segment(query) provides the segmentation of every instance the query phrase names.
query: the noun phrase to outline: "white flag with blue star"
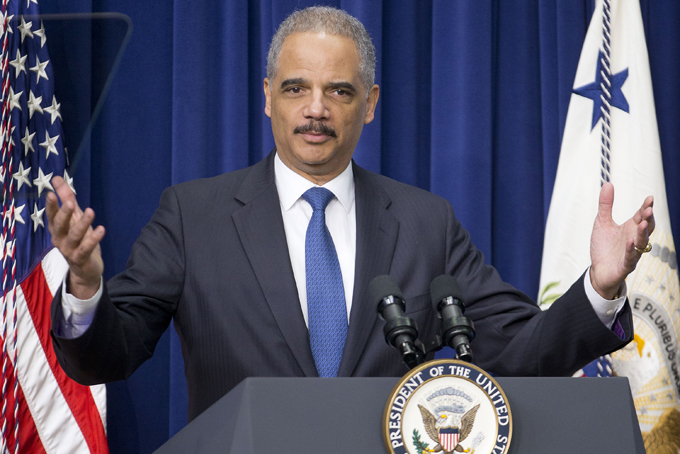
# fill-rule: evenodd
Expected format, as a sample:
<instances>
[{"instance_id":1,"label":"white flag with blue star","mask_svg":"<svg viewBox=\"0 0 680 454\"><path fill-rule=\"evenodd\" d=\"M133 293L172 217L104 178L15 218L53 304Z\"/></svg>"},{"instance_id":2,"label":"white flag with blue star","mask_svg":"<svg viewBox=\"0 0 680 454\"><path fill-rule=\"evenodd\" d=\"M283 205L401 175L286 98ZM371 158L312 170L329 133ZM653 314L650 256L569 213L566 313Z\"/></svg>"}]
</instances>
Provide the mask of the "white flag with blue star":
<instances>
[{"instance_id":1,"label":"white flag with blue star","mask_svg":"<svg viewBox=\"0 0 680 454\"><path fill-rule=\"evenodd\" d=\"M635 271L627 279L628 295L634 317L636 340L612 356L602 373L628 376L648 454L660 452L680 452L680 365L678 357L678 334L680 330L680 299L676 253L671 231L647 50L638 0L598 0L585 40L576 74L566 122L557 174L545 234L539 300L546 307L567 289L590 265L590 238L597 209L601 181L610 180L615 188L613 219L620 224L638 209L647 195L653 195L656 229L651 238L652 252L643 255ZM611 89L602 83L609 79ZM660 445L671 451L659 451ZM608 117L610 128L605 128Z\"/></svg>"}]
</instances>

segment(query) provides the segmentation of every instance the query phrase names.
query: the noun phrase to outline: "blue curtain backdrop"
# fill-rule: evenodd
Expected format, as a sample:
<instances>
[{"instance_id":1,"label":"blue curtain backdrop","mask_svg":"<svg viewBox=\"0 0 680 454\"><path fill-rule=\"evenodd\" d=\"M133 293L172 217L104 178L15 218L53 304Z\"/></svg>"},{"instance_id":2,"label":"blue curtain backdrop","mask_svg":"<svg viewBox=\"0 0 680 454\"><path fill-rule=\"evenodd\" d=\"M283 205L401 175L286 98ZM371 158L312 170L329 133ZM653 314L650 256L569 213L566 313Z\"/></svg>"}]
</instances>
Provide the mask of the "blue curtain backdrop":
<instances>
[{"instance_id":1,"label":"blue curtain backdrop","mask_svg":"<svg viewBox=\"0 0 680 454\"><path fill-rule=\"evenodd\" d=\"M293 10L319 3L340 7L362 20L372 36L378 53L377 80L382 90L375 121L366 128L354 156L359 165L447 197L479 248L507 281L534 297L537 293L544 230L573 79L586 29L594 7L592 0L468 0L414 1L346 0L336 1L280 0L220 1L208 0L52 0L41 4L44 13L116 11L128 14L136 27L78 171L76 184L81 202L91 204L108 233L102 245L107 278L124 268L132 243L155 209L162 190L171 184L239 169L260 160L274 147L269 120L264 114L262 85L268 44L277 25ZM109 384L109 438L112 453L149 453L186 424L186 395L182 361L176 334L170 328L157 347L155 356L126 381ZM680 2L641 0L647 38L663 154L671 220L676 241L680 240L680 132L680 87ZM94 103L88 92L101 85L98 55L111 46L111 33L92 31L92 45L65 45L82 70L93 72L92 86L75 87L81 94L58 94L66 112L69 102ZM48 41L53 60L59 59L58 43Z\"/></svg>"}]
</instances>

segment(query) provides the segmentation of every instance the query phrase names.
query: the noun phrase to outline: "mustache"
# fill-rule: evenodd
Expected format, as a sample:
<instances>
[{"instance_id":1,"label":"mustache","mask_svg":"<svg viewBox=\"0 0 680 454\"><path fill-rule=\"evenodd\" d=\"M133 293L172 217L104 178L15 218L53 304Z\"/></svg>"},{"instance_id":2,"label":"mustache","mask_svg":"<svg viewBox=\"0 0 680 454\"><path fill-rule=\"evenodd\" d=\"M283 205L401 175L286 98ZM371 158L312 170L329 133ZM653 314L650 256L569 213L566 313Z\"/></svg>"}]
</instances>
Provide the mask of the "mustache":
<instances>
[{"instance_id":1,"label":"mustache","mask_svg":"<svg viewBox=\"0 0 680 454\"><path fill-rule=\"evenodd\" d=\"M294 130L294 134L301 134L313 132L314 133L327 135L333 137L338 137L334 129L326 124L322 122L315 121L311 121L310 123L301 126L297 126Z\"/></svg>"}]
</instances>

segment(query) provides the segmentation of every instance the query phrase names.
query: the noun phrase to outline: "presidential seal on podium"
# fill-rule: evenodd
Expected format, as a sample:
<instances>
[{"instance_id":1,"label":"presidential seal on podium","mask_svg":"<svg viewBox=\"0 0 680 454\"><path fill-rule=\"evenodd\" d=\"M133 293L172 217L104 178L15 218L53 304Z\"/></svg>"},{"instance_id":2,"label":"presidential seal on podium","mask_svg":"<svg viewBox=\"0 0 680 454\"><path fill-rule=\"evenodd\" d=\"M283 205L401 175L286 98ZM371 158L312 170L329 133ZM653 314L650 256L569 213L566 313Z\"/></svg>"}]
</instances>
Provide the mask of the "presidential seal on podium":
<instances>
[{"instance_id":1,"label":"presidential seal on podium","mask_svg":"<svg viewBox=\"0 0 680 454\"><path fill-rule=\"evenodd\" d=\"M390 453L397 454L455 453L506 454L512 437L512 415L506 396L496 381L483 370L469 363L451 359L444 359L427 362L413 369L400 380L391 393L383 414L383 434L385 445Z\"/></svg>"}]
</instances>

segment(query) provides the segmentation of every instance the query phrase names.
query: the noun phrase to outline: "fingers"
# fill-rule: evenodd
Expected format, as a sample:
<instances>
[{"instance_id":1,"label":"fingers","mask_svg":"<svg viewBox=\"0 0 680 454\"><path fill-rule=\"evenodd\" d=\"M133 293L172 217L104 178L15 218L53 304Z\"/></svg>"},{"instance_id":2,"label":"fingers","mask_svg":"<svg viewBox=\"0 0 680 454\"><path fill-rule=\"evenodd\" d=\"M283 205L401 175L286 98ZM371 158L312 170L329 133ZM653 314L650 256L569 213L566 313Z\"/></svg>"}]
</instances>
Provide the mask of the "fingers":
<instances>
[{"instance_id":1,"label":"fingers","mask_svg":"<svg viewBox=\"0 0 680 454\"><path fill-rule=\"evenodd\" d=\"M73 203L74 211L79 214L82 212L79 207L74 193L64 179L58 176L56 176L51 179L51 183L55 191L62 203L62 205L71 202Z\"/></svg>"},{"instance_id":2,"label":"fingers","mask_svg":"<svg viewBox=\"0 0 680 454\"><path fill-rule=\"evenodd\" d=\"M607 182L602 185L599 198L598 215L603 218L607 220L612 220L612 208L614 200L614 188L612 184Z\"/></svg>"},{"instance_id":3,"label":"fingers","mask_svg":"<svg viewBox=\"0 0 680 454\"><path fill-rule=\"evenodd\" d=\"M647 218L648 226L647 231L648 229L648 234L651 236L655 229L655 219L653 213L651 213Z\"/></svg>"},{"instance_id":4,"label":"fingers","mask_svg":"<svg viewBox=\"0 0 680 454\"><path fill-rule=\"evenodd\" d=\"M56 176L51 179L51 183L60 199L64 202L69 199L75 201L75 196L68 185L63 178L59 177L60 176Z\"/></svg>"},{"instance_id":5,"label":"fingers","mask_svg":"<svg viewBox=\"0 0 680 454\"><path fill-rule=\"evenodd\" d=\"M648 223L645 219L637 225L637 233L636 238L632 240L635 252L640 253L638 250L643 250L648 246L650 233L648 230Z\"/></svg>"},{"instance_id":6,"label":"fingers","mask_svg":"<svg viewBox=\"0 0 680 454\"><path fill-rule=\"evenodd\" d=\"M634 270L641 255L635 248L635 239L629 239L626 244L624 260L624 268L628 274Z\"/></svg>"},{"instance_id":7,"label":"fingers","mask_svg":"<svg viewBox=\"0 0 680 454\"><path fill-rule=\"evenodd\" d=\"M105 232L103 226L93 229L92 224L94 220L94 211L88 207L84 212L80 211L75 196L64 180L56 176L52 181L54 188L62 202L60 208L56 194L51 192L46 197L46 206L48 225L54 246L58 248L69 264L78 266L86 263L103 237Z\"/></svg>"},{"instance_id":8,"label":"fingers","mask_svg":"<svg viewBox=\"0 0 680 454\"><path fill-rule=\"evenodd\" d=\"M53 225L53 220L57 213L59 209L59 207L56 195L52 192L48 192L46 199L46 212L48 221L48 225Z\"/></svg>"},{"instance_id":9,"label":"fingers","mask_svg":"<svg viewBox=\"0 0 680 454\"><path fill-rule=\"evenodd\" d=\"M653 210L653 196L648 196L644 201L639 210L634 214L634 219L638 224L642 220L648 217L652 214Z\"/></svg>"},{"instance_id":10,"label":"fingers","mask_svg":"<svg viewBox=\"0 0 680 454\"><path fill-rule=\"evenodd\" d=\"M48 193L46 200L46 208L48 223L48 227L53 238L53 243L58 247L54 240L60 241L61 237L66 237L72 224L80 220L83 215L83 213L78 204L74 193L65 180L59 176L55 176L50 180L55 192ZM88 224L91 224L94 214L92 211ZM59 200L61 200L61 209L59 206Z\"/></svg>"},{"instance_id":11,"label":"fingers","mask_svg":"<svg viewBox=\"0 0 680 454\"><path fill-rule=\"evenodd\" d=\"M643 203L641 208L642 214L642 218L647 221L648 225L647 229L650 236L655 229L655 220L653 212L653 205L654 201L653 196L648 196Z\"/></svg>"},{"instance_id":12,"label":"fingers","mask_svg":"<svg viewBox=\"0 0 680 454\"><path fill-rule=\"evenodd\" d=\"M52 193L48 193L47 200L46 210L48 214L48 228L54 240L59 240L67 235L70 225L73 212L73 202L64 203L60 209L56 200L56 196Z\"/></svg>"},{"instance_id":13,"label":"fingers","mask_svg":"<svg viewBox=\"0 0 680 454\"><path fill-rule=\"evenodd\" d=\"M634 239L634 245L639 249L643 249L647 247L651 235L655 228L655 221L653 211L653 196L648 196L643 203L639 210L633 215L633 220L637 225L636 239Z\"/></svg>"},{"instance_id":14,"label":"fingers","mask_svg":"<svg viewBox=\"0 0 680 454\"><path fill-rule=\"evenodd\" d=\"M71 255L71 259L75 264L82 265L86 263L99 243L103 239L105 232L104 226L99 226L94 229L87 229L85 233L77 243L74 243L73 253Z\"/></svg>"},{"instance_id":15,"label":"fingers","mask_svg":"<svg viewBox=\"0 0 680 454\"><path fill-rule=\"evenodd\" d=\"M77 249L88 231L91 230L91 225L94 220L94 212L89 208L87 208L83 215L73 222L70 225L63 240L63 243L66 248L74 250Z\"/></svg>"},{"instance_id":16,"label":"fingers","mask_svg":"<svg viewBox=\"0 0 680 454\"><path fill-rule=\"evenodd\" d=\"M97 291L103 271L103 265L99 244L105 233L105 229L101 226L93 229L94 212L90 207L81 212L73 192L66 182L60 177L54 177L51 181L56 193L50 192L46 198L46 206L48 225L53 245L59 250L69 264L70 270L68 281L69 292L78 298L85 299L89 298ZM62 203L60 208L58 198Z\"/></svg>"},{"instance_id":17,"label":"fingers","mask_svg":"<svg viewBox=\"0 0 680 454\"><path fill-rule=\"evenodd\" d=\"M92 223L94 220L94 211L88 207L83 214L76 218L73 214L73 203L69 200L61 207L53 218L50 230L52 237L53 244L58 248L71 264L81 264L85 262L103 236L104 231L103 226L93 230Z\"/></svg>"}]
</instances>

